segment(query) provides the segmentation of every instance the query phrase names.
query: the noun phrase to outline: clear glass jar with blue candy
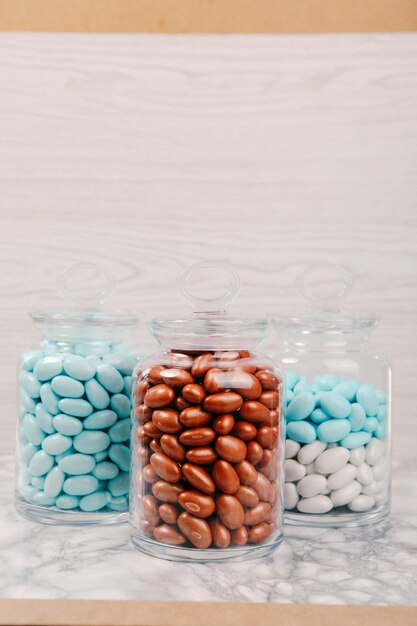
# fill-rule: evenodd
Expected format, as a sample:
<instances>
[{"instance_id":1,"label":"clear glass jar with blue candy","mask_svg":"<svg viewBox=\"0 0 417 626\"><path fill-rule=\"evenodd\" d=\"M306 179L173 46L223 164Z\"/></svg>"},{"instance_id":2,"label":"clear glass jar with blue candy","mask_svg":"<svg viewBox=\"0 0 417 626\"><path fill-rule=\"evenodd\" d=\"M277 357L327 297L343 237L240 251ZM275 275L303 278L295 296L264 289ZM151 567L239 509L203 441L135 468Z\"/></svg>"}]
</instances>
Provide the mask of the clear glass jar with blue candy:
<instances>
[{"instance_id":1,"label":"clear glass jar with blue candy","mask_svg":"<svg viewBox=\"0 0 417 626\"><path fill-rule=\"evenodd\" d=\"M344 527L365 525L379 521L388 515L390 503L390 455L391 371L387 359L370 344L370 334L378 320L374 315L341 313L340 304L351 283L350 273L341 267L318 263L306 270L299 279L299 287L310 303L310 308L299 315L275 316L273 321L282 346L277 355L286 371L286 452L284 497L286 522L298 525Z\"/></svg>"},{"instance_id":2,"label":"clear glass jar with blue candy","mask_svg":"<svg viewBox=\"0 0 417 626\"><path fill-rule=\"evenodd\" d=\"M267 333L267 319L236 318L225 313L225 306L238 292L239 279L233 269L203 263L189 269L183 276L181 287L183 294L192 301L195 312L181 319L154 319L148 326L161 345L161 350L140 363L134 371L132 394L133 409L130 514L133 545L146 554L177 561L213 562L250 559L270 554L282 540L283 520L282 487L284 448L282 419L283 375L274 362L258 352L257 346Z\"/></svg>"},{"instance_id":3,"label":"clear glass jar with blue candy","mask_svg":"<svg viewBox=\"0 0 417 626\"><path fill-rule=\"evenodd\" d=\"M24 517L33 521L52 524L112 524L127 521L130 459L130 424L132 372L138 360L138 353L132 348L132 334L137 322L137 316L114 311L105 313L100 306L112 288L112 278L92 264L77 264L64 272L59 279L60 291L73 300L71 309L57 312L36 312L31 315L41 334L42 339L39 348L23 353L20 360L18 378L19 414L17 434L16 510Z\"/></svg>"}]
</instances>

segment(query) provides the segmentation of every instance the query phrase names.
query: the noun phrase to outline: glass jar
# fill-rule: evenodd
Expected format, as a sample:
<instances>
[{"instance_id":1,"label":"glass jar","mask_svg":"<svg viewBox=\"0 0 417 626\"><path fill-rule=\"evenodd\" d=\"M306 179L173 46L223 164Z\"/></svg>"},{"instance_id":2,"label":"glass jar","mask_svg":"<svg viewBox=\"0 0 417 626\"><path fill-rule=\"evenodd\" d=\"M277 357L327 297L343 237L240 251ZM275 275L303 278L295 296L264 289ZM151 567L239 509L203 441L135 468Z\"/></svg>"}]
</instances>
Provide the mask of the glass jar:
<instances>
[{"instance_id":1,"label":"glass jar","mask_svg":"<svg viewBox=\"0 0 417 626\"><path fill-rule=\"evenodd\" d=\"M237 293L239 283L235 272L228 267L232 280L225 297L193 298L188 287L189 279L199 277L200 286L207 284L202 277L220 269L210 264L200 264L189 269L183 276L182 292L194 302L195 314L187 319L153 320L148 326L162 346L161 350L141 363L134 371L132 395L133 411L130 516L133 545L147 554L177 561L203 561L242 560L270 554L282 540L282 505L283 447L282 410L283 375L273 362L257 352L257 344L267 333L267 321L263 319L238 319L226 315L222 309Z\"/></svg>"},{"instance_id":2,"label":"glass jar","mask_svg":"<svg viewBox=\"0 0 417 626\"><path fill-rule=\"evenodd\" d=\"M286 372L286 449L284 497L286 522L299 525L343 527L366 525L380 520L388 515L390 502L390 458L391 370L385 358L368 346L369 334L378 322L374 315L344 315L334 306L346 293L351 281L350 276L343 268L319 264L308 269L300 278L299 286L303 294L315 301L315 307L306 313L290 317L276 316L273 322L285 346L279 358Z\"/></svg>"},{"instance_id":3,"label":"glass jar","mask_svg":"<svg viewBox=\"0 0 417 626\"><path fill-rule=\"evenodd\" d=\"M127 521L130 459L130 425L132 373L139 356L130 346L132 332L138 322L136 316L118 313L105 313L97 308L81 308L81 305L91 305L98 296L104 298L111 288L108 282L99 294L91 283L88 289L91 295L72 294L78 308L69 311L32 313L32 318L40 330L43 339L38 350L22 353L18 377L19 399L19 413L17 441L16 495L15 502L18 513L29 520L51 524L107 524ZM61 290L68 295L68 285L75 276L95 276L98 270L91 264L78 264L61 275Z\"/></svg>"}]
</instances>

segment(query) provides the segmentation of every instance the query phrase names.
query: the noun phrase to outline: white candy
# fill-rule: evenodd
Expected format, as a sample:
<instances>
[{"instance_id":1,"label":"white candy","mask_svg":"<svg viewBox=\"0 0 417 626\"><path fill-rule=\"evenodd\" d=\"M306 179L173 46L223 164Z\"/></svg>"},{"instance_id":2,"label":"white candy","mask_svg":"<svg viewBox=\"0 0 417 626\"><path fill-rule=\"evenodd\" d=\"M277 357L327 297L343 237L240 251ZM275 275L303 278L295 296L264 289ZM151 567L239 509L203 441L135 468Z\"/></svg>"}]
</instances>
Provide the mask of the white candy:
<instances>
[{"instance_id":1,"label":"white candy","mask_svg":"<svg viewBox=\"0 0 417 626\"><path fill-rule=\"evenodd\" d=\"M327 485L331 490L335 489L339 489L344 487L350 483L355 479L357 472L357 466L348 463L339 470L329 475L327 481Z\"/></svg>"},{"instance_id":2,"label":"white candy","mask_svg":"<svg viewBox=\"0 0 417 626\"><path fill-rule=\"evenodd\" d=\"M299 463L293 459L287 459L285 462L285 482L292 482L297 481L304 477L306 473L306 469L305 466Z\"/></svg>"},{"instance_id":3,"label":"white candy","mask_svg":"<svg viewBox=\"0 0 417 626\"><path fill-rule=\"evenodd\" d=\"M303 446L298 453L297 460L301 463L306 465L311 463L326 449L327 445L326 443L317 440L309 444Z\"/></svg>"},{"instance_id":4,"label":"white candy","mask_svg":"<svg viewBox=\"0 0 417 626\"><path fill-rule=\"evenodd\" d=\"M370 441L366 447L366 462L371 465L376 464L382 456L384 452L385 446L383 441L379 439L373 437Z\"/></svg>"},{"instance_id":5,"label":"white candy","mask_svg":"<svg viewBox=\"0 0 417 626\"><path fill-rule=\"evenodd\" d=\"M305 466L306 468L306 475L308 475L316 473L314 462Z\"/></svg>"},{"instance_id":6,"label":"white candy","mask_svg":"<svg viewBox=\"0 0 417 626\"><path fill-rule=\"evenodd\" d=\"M358 466L358 469L356 479L363 485L369 485L374 479L373 473L371 467L365 462Z\"/></svg>"},{"instance_id":7,"label":"white candy","mask_svg":"<svg viewBox=\"0 0 417 626\"><path fill-rule=\"evenodd\" d=\"M296 507L299 497L295 484L291 483L285 483L284 488L284 501L286 509L292 509Z\"/></svg>"},{"instance_id":8,"label":"white candy","mask_svg":"<svg viewBox=\"0 0 417 626\"><path fill-rule=\"evenodd\" d=\"M362 494L369 495L374 495L384 490L384 482L382 481L372 481L371 483L367 485L362 487Z\"/></svg>"},{"instance_id":9,"label":"white candy","mask_svg":"<svg viewBox=\"0 0 417 626\"><path fill-rule=\"evenodd\" d=\"M317 495L310 498L304 498L300 499L297 505L297 508L300 512L314 514L321 514L329 512L333 507L330 498L325 495Z\"/></svg>"},{"instance_id":10,"label":"white candy","mask_svg":"<svg viewBox=\"0 0 417 626\"><path fill-rule=\"evenodd\" d=\"M361 492L362 485L355 480L343 488L332 491L330 495L331 500L334 506L342 506L346 505L354 500Z\"/></svg>"},{"instance_id":11,"label":"white candy","mask_svg":"<svg viewBox=\"0 0 417 626\"><path fill-rule=\"evenodd\" d=\"M319 474L311 474L306 476L299 481L297 485L297 490L300 495L305 498L309 498L319 494L326 488L327 484L327 480L323 475Z\"/></svg>"},{"instance_id":12,"label":"white candy","mask_svg":"<svg viewBox=\"0 0 417 626\"><path fill-rule=\"evenodd\" d=\"M328 474L333 473L340 469L348 462L350 455L349 450L343 447L340 446L326 450L318 456L315 462L315 466L316 472L323 474Z\"/></svg>"},{"instance_id":13,"label":"white candy","mask_svg":"<svg viewBox=\"0 0 417 626\"><path fill-rule=\"evenodd\" d=\"M348 508L352 511L357 512L361 512L366 511L370 509L374 506L375 502L375 498L371 496L367 495L359 495L348 504Z\"/></svg>"},{"instance_id":14,"label":"white candy","mask_svg":"<svg viewBox=\"0 0 417 626\"><path fill-rule=\"evenodd\" d=\"M327 487L319 493L322 493L320 494L327 495L331 493L331 490Z\"/></svg>"},{"instance_id":15,"label":"white candy","mask_svg":"<svg viewBox=\"0 0 417 626\"><path fill-rule=\"evenodd\" d=\"M295 457L300 449L301 445L297 442L289 439L286 440L285 451L285 458L288 459Z\"/></svg>"},{"instance_id":16,"label":"white candy","mask_svg":"<svg viewBox=\"0 0 417 626\"><path fill-rule=\"evenodd\" d=\"M382 479L385 475L386 471L386 467L385 458L381 458L372 468L372 470L373 478L378 481Z\"/></svg>"},{"instance_id":17,"label":"white candy","mask_svg":"<svg viewBox=\"0 0 417 626\"><path fill-rule=\"evenodd\" d=\"M365 448L366 447L362 446L361 447L355 448L350 452L350 463L358 466L362 464L365 460Z\"/></svg>"}]
</instances>

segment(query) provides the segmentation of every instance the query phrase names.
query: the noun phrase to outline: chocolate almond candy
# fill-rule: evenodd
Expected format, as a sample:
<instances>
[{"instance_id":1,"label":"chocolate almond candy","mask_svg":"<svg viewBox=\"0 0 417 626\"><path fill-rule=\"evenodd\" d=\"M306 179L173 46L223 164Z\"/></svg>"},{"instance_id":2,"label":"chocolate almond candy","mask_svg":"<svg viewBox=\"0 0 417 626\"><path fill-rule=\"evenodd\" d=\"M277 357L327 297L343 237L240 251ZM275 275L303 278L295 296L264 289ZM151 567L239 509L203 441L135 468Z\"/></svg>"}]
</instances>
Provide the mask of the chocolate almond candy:
<instances>
[{"instance_id":1,"label":"chocolate almond candy","mask_svg":"<svg viewBox=\"0 0 417 626\"><path fill-rule=\"evenodd\" d=\"M261 394L258 399L259 401L270 409L277 409L277 408L279 404L279 395L277 391L271 390L269 391L263 391Z\"/></svg>"},{"instance_id":2,"label":"chocolate almond candy","mask_svg":"<svg viewBox=\"0 0 417 626\"><path fill-rule=\"evenodd\" d=\"M212 418L212 415L206 411L196 406L191 406L182 411L179 416L179 420L182 425L188 428L195 428L203 426L210 422Z\"/></svg>"},{"instance_id":3,"label":"chocolate almond candy","mask_svg":"<svg viewBox=\"0 0 417 626\"><path fill-rule=\"evenodd\" d=\"M161 519L166 523L171 525L175 524L179 515L181 511L175 504L165 503L160 505L158 510Z\"/></svg>"},{"instance_id":4,"label":"chocolate almond candy","mask_svg":"<svg viewBox=\"0 0 417 626\"><path fill-rule=\"evenodd\" d=\"M277 377L274 373L268 370L264 369L256 372L255 376L257 377L261 384L264 390L276 390L280 382Z\"/></svg>"},{"instance_id":5,"label":"chocolate almond candy","mask_svg":"<svg viewBox=\"0 0 417 626\"><path fill-rule=\"evenodd\" d=\"M214 494L216 490L215 484L212 478L208 472L202 467L198 465L186 462L182 467L182 473L185 480L189 483L196 489L205 493Z\"/></svg>"},{"instance_id":6,"label":"chocolate almond candy","mask_svg":"<svg viewBox=\"0 0 417 626\"><path fill-rule=\"evenodd\" d=\"M243 403L240 409L240 417L250 422L257 423L263 423L267 422L270 418L270 410L263 404L255 400L251 400Z\"/></svg>"},{"instance_id":7,"label":"chocolate almond candy","mask_svg":"<svg viewBox=\"0 0 417 626\"><path fill-rule=\"evenodd\" d=\"M261 426L257 431L256 441L262 446L262 448L272 449L276 447L278 439L278 433L268 426Z\"/></svg>"},{"instance_id":8,"label":"chocolate almond candy","mask_svg":"<svg viewBox=\"0 0 417 626\"><path fill-rule=\"evenodd\" d=\"M231 533L219 520L215 519L210 519L209 524L212 534L213 542L216 547L222 549L226 548L230 545L231 541Z\"/></svg>"},{"instance_id":9,"label":"chocolate almond candy","mask_svg":"<svg viewBox=\"0 0 417 626\"><path fill-rule=\"evenodd\" d=\"M242 484L234 495L241 503L244 507L248 507L252 508L257 505L259 501L259 497L256 491L251 487Z\"/></svg>"},{"instance_id":10,"label":"chocolate almond candy","mask_svg":"<svg viewBox=\"0 0 417 626\"><path fill-rule=\"evenodd\" d=\"M252 374L242 371L231 372L231 377L232 383L229 387L247 400L253 400L259 398L262 392L262 387L260 381Z\"/></svg>"},{"instance_id":11,"label":"chocolate almond candy","mask_svg":"<svg viewBox=\"0 0 417 626\"><path fill-rule=\"evenodd\" d=\"M247 451L246 444L236 437L226 435L224 436L219 436L216 441L215 448L220 457L231 463L239 463L245 459Z\"/></svg>"},{"instance_id":12,"label":"chocolate almond candy","mask_svg":"<svg viewBox=\"0 0 417 626\"><path fill-rule=\"evenodd\" d=\"M180 467L177 462L173 460L168 456L162 453L157 452L152 455L150 459L150 463L155 472L164 480L171 483L177 483L181 478L181 471Z\"/></svg>"},{"instance_id":13,"label":"chocolate almond candy","mask_svg":"<svg viewBox=\"0 0 417 626\"><path fill-rule=\"evenodd\" d=\"M144 397L144 401L149 407L154 408L159 408L164 407L170 405L174 401L175 397L175 393L173 389L169 386L165 384L159 384L150 388L146 393Z\"/></svg>"},{"instance_id":14,"label":"chocolate almond candy","mask_svg":"<svg viewBox=\"0 0 417 626\"><path fill-rule=\"evenodd\" d=\"M202 386L198 384L186 384L182 390L182 395L184 399L188 402L192 404L201 404L204 400L206 396L206 392Z\"/></svg>"},{"instance_id":15,"label":"chocolate almond candy","mask_svg":"<svg viewBox=\"0 0 417 626\"><path fill-rule=\"evenodd\" d=\"M235 419L233 415L229 413L221 414L215 418L212 425L217 434L221 435L225 435L231 432L235 425Z\"/></svg>"},{"instance_id":16,"label":"chocolate almond candy","mask_svg":"<svg viewBox=\"0 0 417 626\"><path fill-rule=\"evenodd\" d=\"M219 491L228 494L233 494L237 492L240 486L239 476L233 466L225 460L217 460L213 466L212 473L212 477L214 480Z\"/></svg>"},{"instance_id":17,"label":"chocolate almond candy","mask_svg":"<svg viewBox=\"0 0 417 626\"><path fill-rule=\"evenodd\" d=\"M206 518L213 514L215 510L215 502L212 496L193 490L188 490L181 493L178 498L178 503L189 513L198 517Z\"/></svg>"},{"instance_id":18,"label":"chocolate almond candy","mask_svg":"<svg viewBox=\"0 0 417 626\"><path fill-rule=\"evenodd\" d=\"M184 485L181 483L174 484L161 480L152 485L152 492L155 497L159 500L163 502L177 504L179 494L185 489Z\"/></svg>"},{"instance_id":19,"label":"chocolate almond candy","mask_svg":"<svg viewBox=\"0 0 417 626\"><path fill-rule=\"evenodd\" d=\"M204 446L209 444L213 442L216 436L214 430L208 427L202 427L198 428L193 428L182 432L179 438L182 444L188 446Z\"/></svg>"},{"instance_id":20,"label":"chocolate almond candy","mask_svg":"<svg viewBox=\"0 0 417 626\"><path fill-rule=\"evenodd\" d=\"M159 526L154 529L153 534L156 540L162 543L173 545L183 545L187 541L186 537L182 534L174 527L167 524L162 524L164 525Z\"/></svg>"},{"instance_id":21,"label":"chocolate almond candy","mask_svg":"<svg viewBox=\"0 0 417 626\"><path fill-rule=\"evenodd\" d=\"M152 420L157 427L164 433L177 433L182 429L182 425L179 421L179 413L173 409L159 409L154 411L152 416Z\"/></svg>"},{"instance_id":22,"label":"chocolate almond candy","mask_svg":"<svg viewBox=\"0 0 417 626\"><path fill-rule=\"evenodd\" d=\"M248 461L244 460L234 466L239 477L241 485L251 485L255 483L257 479L257 471L253 465Z\"/></svg>"},{"instance_id":23,"label":"chocolate almond candy","mask_svg":"<svg viewBox=\"0 0 417 626\"><path fill-rule=\"evenodd\" d=\"M178 436L171 434L164 434L160 440L160 445L163 452L172 459L176 461L181 462L185 460L185 449L179 441Z\"/></svg>"},{"instance_id":24,"label":"chocolate almond candy","mask_svg":"<svg viewBox=\"0 0 417 626\"><path fill-rule=\"evenodd\" d=\"M157 365L155 366L154 366L147 372L146 377L149 382L153 384L157 384L162 383L164 382L162 378L161 373L165 368L161 365Z\"/></svg>"},{"instance_id":25,"label":"chocolate almond candy","mask_svg":"<svg viewBox=\"0 0 417 626\"><path fill-rule=\"evenodd\" d=\"M246 544L248 540L248 534L247 530L245 526L241 526L231 532L231 541L232 545L237 545L242 546L246 545Z\"/></svg>"},{"instance_id":26,"label":"chocolate almond candy","mask_svg":"<svg viewBox=\"0 0 417 626\"><path fill-rule=\"evenodd\" d=\"M196 447L192 448L186 452L186 459L192 463L195 463L199 465L210 465L214 463L217 459L217 455L213 448L209 446L205 446L201 447Z\"/></svg>"},{"instance_id":27,"label":"chocolate almond candy","mask_svg":"<svg viewBox=\"0 0 417 626\"><path fill-rule=\"evenodd\" d=\"M158 503L156 498L152 495L145 495L142 499L143 518L151 524L151 525L155 526L158 524L160 517L159 519Z\"/></svg>"},{"instance_id":28,"label":"chocolate almond candy","mask_svg":"<svg viewBox=\"0 0 417 626\"><path fill-rule=\"evenodd\" d=\"M268 449L264 450L263 458L259 464L259 471L267 477L271 481L277 480L278 474L278 468L277 457L276 452Z\"/></svg>"},{"instance_id":29,"label":"chocolate almond candy","mask_svg":"<svg viewBox=\"0 0 417 626\"><path fill-rule=\"evenodd\" d=\"M257 465L261 460L263 456L263 449L259 443L252 440L247 443L247 455L246 457L248 461L254 465Z\"/></svg>"},{"instance_id":30,"label":"chocolate almond candy","mask_svg":"<svg viewBox=\"0 0 417 626\"><path fill-rule=\"evenodd\" d=\"M249 543L259 543L263 541L268 538L271 534L273 529L272 525L265 522L260 523L260 524L250 527L248 534L248 539Z\"/></svg>"},{"instance_id":31,"label":"chocolate almond candy","mask_svg":"<svg viewBox=\"0 0 417 626\"><path fill-rule=\"evenodd\" d=\"M223 525L225 525L228 529L233 530L238 528L243 525L244 519L244 510L238 499L232 495L222 494L217 498L216 505L216 511L219 518Z\"/></svg>"},{"instance_id":32,"label":"chocolate almond candy","mask_svg":"<svg viewBox=\"0 0 417 626\"><path fill-rule=\"evenodd\" d=\"M192 366L191 371L192 375L196 378L201 378L213 367L214 359L212 354L208 353L203 353L195 358L194 362Z\"/></svg>"},{"instance_id":33,"label":"chocolate almond candy","mask_svg":"<svg viewBox=\"0 0 417 626\"><path fill-rule=\"evenodd\" d=\"M219 393L212 394L206 397L203 404L205 410L211 413L228 413L236 411L242 406L243 400L239 394L227 391Z\"/></svg>"},{"instance_id":34,"label":"chocolate almond candy","mask_svg":"<svg viewBox=\"0 0 417 626\"><path fill-rule=\"evenodd\" d=\"M244 524L247 526L253 526L265 521L270 518L272 508L270 504L266 502L259 502L256 506L245 511Z\"/></svg>"},{"instance_id":35,"label":"chocolate almond candy","mask_svg":"<svg viewBox=\"0 0 417 626\"><path fill-rule=\"evenodd\" d=\"M212 535L210 527L205 520L194 516L186 512L179 514L177 521L180 530L183 534L196 548L203 549L210 547L212 540Z\"/></svg>"},{"instance_id":36,"label":"chocolate almond candy","mask_svg":"<svg viewBox=\"0 0 417 626\"><path fill-rule=\"evenodd\" d=\"M251 440L255 438L257 434L257 430L255 425L249 422L243 421L237 421L234 427L233 432L234 435L239 438L246 442Z\"/></svg>"},{"instance_id":37,"label":"chocolate almond candy","mask_svg":"<svg viewBox=\"0 0 417 626\"><path fill-rule=\"evenodd\" d=\"M174 388L183 387L194 382L194 379L190 372L183 369L171 368L163 369L160 374L164 382Z\"/></svg>"}]
</instances>

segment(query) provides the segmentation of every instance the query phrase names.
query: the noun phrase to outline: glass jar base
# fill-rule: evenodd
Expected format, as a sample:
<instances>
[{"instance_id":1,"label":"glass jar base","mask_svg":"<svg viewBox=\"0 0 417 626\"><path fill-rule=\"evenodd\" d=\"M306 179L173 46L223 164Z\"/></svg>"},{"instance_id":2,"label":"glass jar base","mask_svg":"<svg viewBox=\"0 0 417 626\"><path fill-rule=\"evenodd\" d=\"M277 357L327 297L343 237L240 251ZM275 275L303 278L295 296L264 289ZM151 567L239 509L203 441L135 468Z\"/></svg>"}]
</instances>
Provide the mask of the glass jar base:
<instances>
[{"instance_id":1,"label":"glass jar base","mask_svg":"<svg viewBox=\"0 0 417 626\"><path fill-rule=\"evenodd\" d=\"M45 524L58 525L91 526L125 524L128 520L128 512L99 511L90 513L88 512L65 510L43 507L31 504L23 500L18 496L15 497L15 509L20 516L30 521Z\"/></svg>"},{"instance_id":2,"label":"glass jar base","mask_svg":"<svg viewBox=\"0 0 417 626\"><path fill-rule=\"evenodd\" d=\"M298 526L324 528L351 528L365 526L377 523L383 520L389 516L390 508L388 503L384 504L367 512L354 512L350 511L331 514L327 513L320 515L301 513L293 511L285 511L284 518L284 522L289 525Z\"/></svg>"},{"instance_id":3,"label":"glass jar base","mask_svg":"<svg viewBox=\"0 0 417 626\"><path fill-rule=\"evenodd\" d=\"M141 552L150 556L167 560L179 562L212 563L219 563L227 561L233 561L237 562L251 560L264 557L270 554L279 546L283 539L282 533L271 542L258 546L253 544L242 546L238 546L222 549L215 548L201 549L185 548L181 546L171 546L157 542L145 536L134 528L131 533L131 540L134 547Z\"/></svg>"}]
</instances>

